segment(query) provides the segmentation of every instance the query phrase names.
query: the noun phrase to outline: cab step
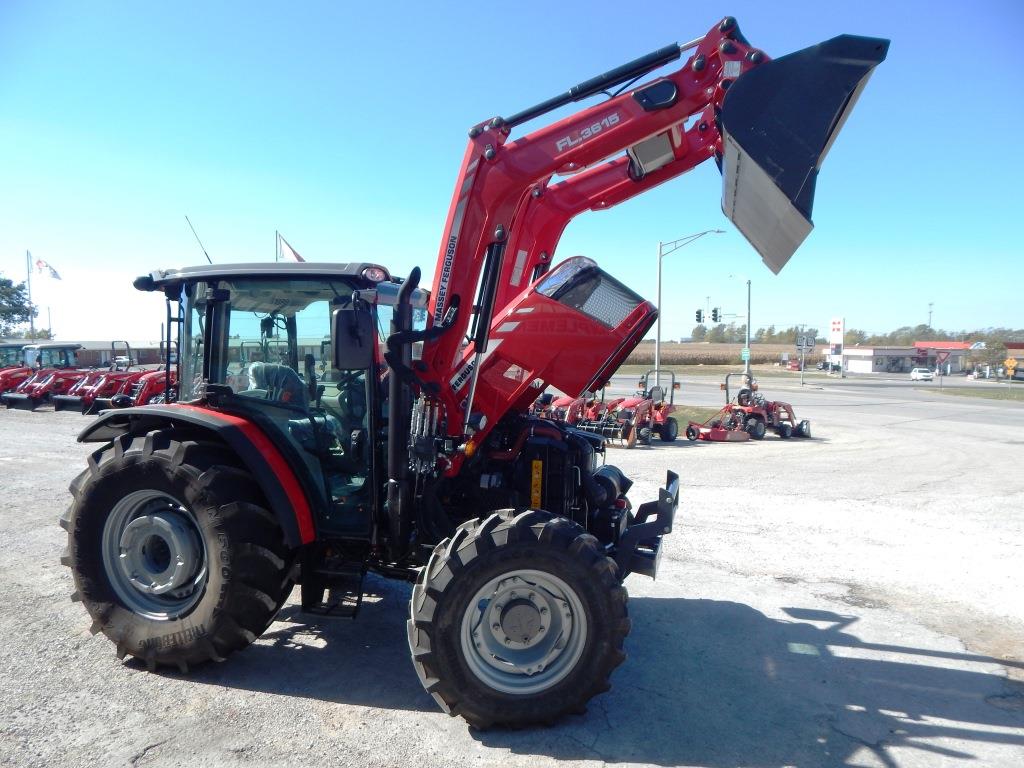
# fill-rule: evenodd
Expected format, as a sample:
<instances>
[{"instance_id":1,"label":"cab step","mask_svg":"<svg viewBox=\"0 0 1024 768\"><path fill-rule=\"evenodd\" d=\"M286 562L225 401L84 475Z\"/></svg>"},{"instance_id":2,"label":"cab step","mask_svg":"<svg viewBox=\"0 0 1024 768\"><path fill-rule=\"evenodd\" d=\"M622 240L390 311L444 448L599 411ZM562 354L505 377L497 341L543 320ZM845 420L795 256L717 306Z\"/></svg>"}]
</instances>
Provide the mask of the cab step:
<instances>
[{"instance_id":1,"label":"cab step","mask_svg":"<svg viewBox=\"0 0 1024 768\"><path fill-rule=\"evenodd\" d=\"M332 618L356 618L362 602L365 568L360 564L352 567L319 568L303 573L301 588L301 607L303 612L314 615Z\"/></svg>"}]
</instances>

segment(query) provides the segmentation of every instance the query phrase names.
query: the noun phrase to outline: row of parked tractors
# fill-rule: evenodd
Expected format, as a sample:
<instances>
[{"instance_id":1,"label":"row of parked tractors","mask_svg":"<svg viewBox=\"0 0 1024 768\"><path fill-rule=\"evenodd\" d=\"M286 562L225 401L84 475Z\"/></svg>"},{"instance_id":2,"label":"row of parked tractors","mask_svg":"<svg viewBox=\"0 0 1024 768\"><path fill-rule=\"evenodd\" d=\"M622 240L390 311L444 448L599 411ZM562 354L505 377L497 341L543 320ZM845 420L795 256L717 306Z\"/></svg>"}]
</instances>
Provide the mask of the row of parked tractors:
<instances>
[{"instance_id":1,"label":"row of parked tractors","mask_svg":"<svg viewBox=\"0 0 1024 768\"><path fill-rule=\"evenodd\" d=\"M679 387L673 372L650 370L640 377L636 393L630 396L606 398L604 390L599 393L585 393L582 397L556 396L548 392L540 396L533 406L534 413L604 437L607 443L632 448L638 444L650 445L656 435L663 442L674 442L680 433L674 400ZM770 430L783 439L794 437L811 438L811 426L809 420L797 420L791 404L785 402L768 400L759 392L757 383L747 374L740 374L744 380L734 399L730 397L730 380L735 374L728 374L723 385L726 402L722 408L703 422L688 421L684 434L690 440L733 442L752 439L761 441Z\"/></svg>"},{"instance_id":2,"label":"row of parked tractors","mask_svg":"<svg viewBox=\"0 0 1024 768\"><path fill-rule=\"evenodd\" d=\"M169 378L172 389L176 382L174 370L169 376L164 366L157 367L133 365L132 351L127 342L113 342L109 365L97 368L78 367L77 354L82 345L53 342L33 344L11 341L0 343L0 398L8 409L34 410L42 405L51 404L55 410L77 410L84 414L96 413L105 409L164 402Z\"/></svg>"}]
</instances>

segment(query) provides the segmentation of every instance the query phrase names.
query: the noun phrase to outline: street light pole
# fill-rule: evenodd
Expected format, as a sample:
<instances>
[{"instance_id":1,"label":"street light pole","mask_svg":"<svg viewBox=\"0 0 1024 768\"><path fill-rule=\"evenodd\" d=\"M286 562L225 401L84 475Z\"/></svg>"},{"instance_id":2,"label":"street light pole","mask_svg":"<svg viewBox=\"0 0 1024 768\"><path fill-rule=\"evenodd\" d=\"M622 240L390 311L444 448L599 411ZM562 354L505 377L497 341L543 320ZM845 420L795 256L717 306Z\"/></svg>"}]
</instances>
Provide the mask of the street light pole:
<instances>
[{"instance_id":1,"label":"street light pole","mask_svg":"<svg viewBox=\"0 0 1024 768\"><path fill-rule=\"evenodd\" d=\"M746 282L747 286L747 308L746 331L746 341L745 346L747 350L747 359L745 362L745 375L749 383L751 377L750 362L751 317L751 280L748 278Z\"/></svg>"},{"instance_id":2,"label":"street light pole","mask_svg":"<svg viewBox=\"0 0 1024 768\"><path fill-rule=\"evenodd\" d=\"M745 279L747 288L747 311L746 322L745 347L748 353L744 368L744 375L747 380L749 385L751 379L750 354L751 324L751 280L742 275L734 275L732 274L728 277L736 279Z\"/></svg>"},{"instance_id":3,"label":"street light pole","mask_svg":"<svg viewBox=\"0 0 1024 768\"><path fill-rule=\"evenodd\" d=\"M658 312L655 344L655 372L656 376L655 385L660 387L660 357L661 327L662 261L664 257L708 234L722 234L725 230L713 229L689 235L670 242L659 241L657 253L657 302L656 306Z\"/></svg>"}]
</instances>

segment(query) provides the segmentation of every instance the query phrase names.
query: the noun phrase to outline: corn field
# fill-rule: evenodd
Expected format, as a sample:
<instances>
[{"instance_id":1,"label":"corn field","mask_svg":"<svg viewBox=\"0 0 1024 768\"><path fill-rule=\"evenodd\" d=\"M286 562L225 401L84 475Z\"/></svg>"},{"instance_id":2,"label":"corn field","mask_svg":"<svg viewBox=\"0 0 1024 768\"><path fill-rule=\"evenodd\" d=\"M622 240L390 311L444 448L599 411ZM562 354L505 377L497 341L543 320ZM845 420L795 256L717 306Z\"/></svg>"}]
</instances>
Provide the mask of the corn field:
<instances>
[{"instance_id":1,"label":"corn field","mask_svg":"<svg viewBox=\"0 0 1024 768\"><path fill-rule=\"evenodd\" d=\"M740 362L740 357L743 344L733 343L681 343L670 342L661 344L661 363L666 366L681 365L726 365ZM798 356L794 344L751 344L751 364L756 365L779 363L783 352L789 353L791 359ZM641 343L626 360L626 364L654 366L655 347L654 343ZM808 354L806 360L809 365L820 360L825 349L824 345L819 345L813 353Z\"/></svg>"}]
</instances>

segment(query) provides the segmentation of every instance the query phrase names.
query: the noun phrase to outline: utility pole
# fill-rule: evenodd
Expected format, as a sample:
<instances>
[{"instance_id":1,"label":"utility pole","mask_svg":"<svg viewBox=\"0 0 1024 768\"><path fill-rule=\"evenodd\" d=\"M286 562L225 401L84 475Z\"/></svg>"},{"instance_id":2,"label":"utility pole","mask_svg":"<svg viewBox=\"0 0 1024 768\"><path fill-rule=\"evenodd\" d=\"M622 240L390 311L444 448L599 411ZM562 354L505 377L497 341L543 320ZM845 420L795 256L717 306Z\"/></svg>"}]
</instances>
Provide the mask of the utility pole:
<instances>
[{"instance_id":1,"label":"utility pole","mask_svg":"<svg viewBox=\"0 0 1024 768\"><path fill-rule=\"evenodd\" d=\"M928 327L931 328L932 326L933 302L928 302Z\"/></svg>"},{"instance_id":2,"label":"utility pole","mask_svg":"<svg viewBox=\"0 0 1024 768\"><path fill-rule=\"evenodd\" d=\"M662 308L661 304L662 288L662 261L665 256L683 247L708 234L717 234L724 233L724 230L714 229L697 233L669 242L659 241L657 251L657 326L655 342L655 385L660 387L660 357L661 335L661 322Z\"/></svg>"},{"instance_id":3,"label":"utility pole","mask_svg":"<svg viewBox=\"0 0 1024 768\"><path fill-rule=\"evenodd\" d=\"M31 256L30 251L26 250L27 287L30 319L30 333L33 338L34 336L35 329L34 326L34 316L32 300L31 271Z\"/></svg>"}]
</instances>

